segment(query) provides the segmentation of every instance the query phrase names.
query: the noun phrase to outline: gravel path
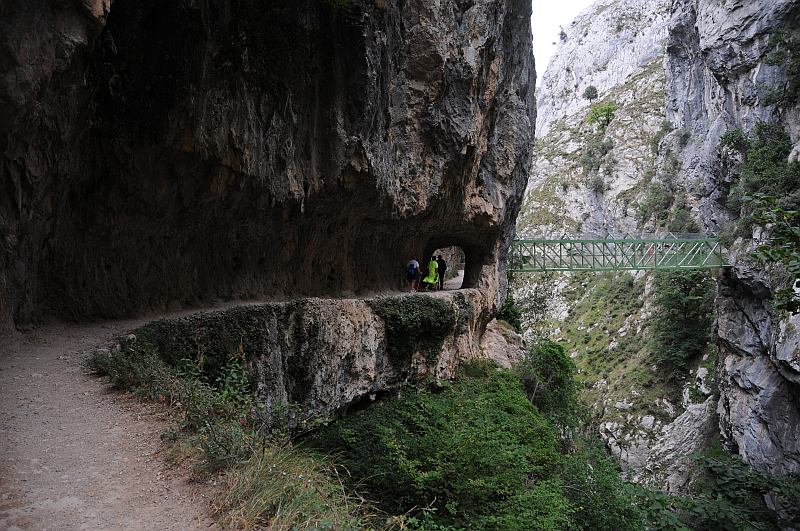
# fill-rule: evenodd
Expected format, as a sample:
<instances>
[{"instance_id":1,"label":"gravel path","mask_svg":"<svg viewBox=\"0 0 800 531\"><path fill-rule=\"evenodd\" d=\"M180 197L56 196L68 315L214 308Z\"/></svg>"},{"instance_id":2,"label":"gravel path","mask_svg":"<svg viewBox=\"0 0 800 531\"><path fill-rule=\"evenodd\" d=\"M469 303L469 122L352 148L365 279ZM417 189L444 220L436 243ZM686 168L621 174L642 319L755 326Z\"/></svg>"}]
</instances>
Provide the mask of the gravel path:
<instances>
[{"instance_id":1,"label":"gravel path","mask_svg":"<svg viewBox=\"0 0 800 531\"><path fill-rule=\"evenodd\" d=\"M0 336L0 529L53 529L204 529L216 527L208 516L208 486L189 482L187 471L169 467L163 461L160 434L168 424L162 414L126 395L111 392L104 380L87 375L82 365L87 350L107 344L113 338L145 322L129 320L83 326L49 326L9 338Z\"/></svg>"}]
</instances>

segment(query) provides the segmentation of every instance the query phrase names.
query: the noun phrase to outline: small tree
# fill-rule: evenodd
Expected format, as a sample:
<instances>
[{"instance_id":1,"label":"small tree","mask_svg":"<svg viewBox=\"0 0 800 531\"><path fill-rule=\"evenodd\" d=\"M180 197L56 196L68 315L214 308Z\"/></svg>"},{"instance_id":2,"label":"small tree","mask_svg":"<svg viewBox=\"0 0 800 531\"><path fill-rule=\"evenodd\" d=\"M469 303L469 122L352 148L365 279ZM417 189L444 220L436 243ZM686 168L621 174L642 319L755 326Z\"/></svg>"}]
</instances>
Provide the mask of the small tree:
<instances>
[{"instance_id":1,"label":"small tree","mask_svg":"<svg viewBox=\"0 0 800 531\"><path fill-rule=\"evenodd\" d=\"M616 111L618 108L616 104L609 102L602 102L604 103L593 104L590 109L586 119L589 124L599 124L604 129L608 126L613 119Z\"/></svg>"},{"instance_id":2,"label":"small tree","mask_svg":"<svg viewBox=\"0 0 800 531\"><path fill-rule=\"evenodd\" d=\"M598 97L598 91L596 87L592 85L591 85L587 87L583 93L583 97L591 102Z\"/></svg>"}]
</instances>

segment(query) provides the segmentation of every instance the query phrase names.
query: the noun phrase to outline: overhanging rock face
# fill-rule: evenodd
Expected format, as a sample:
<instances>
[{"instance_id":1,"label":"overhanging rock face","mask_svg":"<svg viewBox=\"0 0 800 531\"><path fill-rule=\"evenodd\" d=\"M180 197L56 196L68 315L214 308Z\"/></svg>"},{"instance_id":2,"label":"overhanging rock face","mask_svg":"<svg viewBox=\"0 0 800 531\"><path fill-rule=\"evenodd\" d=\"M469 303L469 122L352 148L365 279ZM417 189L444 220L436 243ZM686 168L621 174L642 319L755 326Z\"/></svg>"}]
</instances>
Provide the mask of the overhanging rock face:
<instances>
[{"instance_id":1,"label":"overhanging rock face","mask_svg":"<svg viewBox=\"0 0 800 531\"><path fill-rule=\"evenodd\" d=\"M422 1L353 0L338 8L323 0L261 2L153 0L76 1L12 0L3 3L0 37L0 323L20 325L48 314L79 318L120 316L171 305L193 305L209 299L284 295L339 296L400 288L405 261L457 244L467 255L466 286L481 289L490 307L497 303L504 276L502 268L529 170L534 118L534 75L527 0Z\"/></svg>"}]
</instances>

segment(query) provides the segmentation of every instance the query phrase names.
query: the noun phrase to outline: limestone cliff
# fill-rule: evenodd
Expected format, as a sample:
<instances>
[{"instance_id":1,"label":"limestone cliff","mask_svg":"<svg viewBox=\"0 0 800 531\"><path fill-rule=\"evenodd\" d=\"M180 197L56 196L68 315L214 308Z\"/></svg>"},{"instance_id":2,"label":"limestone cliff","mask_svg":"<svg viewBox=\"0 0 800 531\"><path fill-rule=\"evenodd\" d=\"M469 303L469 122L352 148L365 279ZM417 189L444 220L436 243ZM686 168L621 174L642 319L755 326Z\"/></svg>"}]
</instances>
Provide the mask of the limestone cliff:
<instances>
[{"instance_id":1,"label":"limestone cliff","mask_svg":"<svg viewBox=\"0 0 800 531\"><path fill-rule=\"evenodd\" d=\"M538 89L537 114L537 137L534 149L534 164L517 230L524 236L578 234L619 235L637 230L636 203L643 191L642 177L653 164L650 141L663 121L664 74L661 59L666 40L665 24L668 17L669 1L626 0L622 2L598 2L565 29L566 36L550 63ZM581 94L590 85L598 87L599 97L595 103L608 103L618 107L613 120L602 130L586 121L589 103Z\"/></svg>"},{"instance_id":2,"label":"limestone cliff","mask_svg":"<svg viewBox=\"0 0 800 531\"><path fill-rule=\"evenodd\" d=\"M782 98L771 97L776 89L786 85L788 64L772 64L767 59L771 37L780 31L796 32L800 21L800 3L790 0L731 1L723 3L707 0L680 0L673 4L667 60L667 113L675 123L692 131L694 139L682 157L683 177L701 201L698 211L708 229L716 231L738 213L724 206L731 185L730 174L720 167L720 139L727 130L738 128L749 131L759 122L778 123L785 127L794 143L800 141L800 110L796 93ZM797 397L800 390L800 345L794 331L798 319L782 317L773 310L769 299L774 286L768 272L747 257L753 247L748 239L740 239L731 246L731 259L737 264L720 280L716 308L720 357L718 376L720 382L719 427L724 441L756 469L777 473L796 473L800 471L800 404Z\"/></svg>"},{"instance_id":3,"label":"limestone cliff","mask_svg":"<svg viewBox=\"0 0 800 531\"><path fill-rule=\"evenodd\" d=\"M0 323L19 326L48 315L78 318L119 316L147 310L196 304L217 298L345 295L398 289L406 260L455 244L466 252L465 286L481 289L484 323L502 292L504 260L529 171L534 115L534 84L529 0L418 1L380 0L273 2L214 0L207 2L108 0L4 0L0 12Z\"/></svg>"},{"instance_id":4,"label":"limestone cliff","mask_svg":"<svg viewBox=\"0 0 800 531\"><path fill-rule=\"evenodd\" d=\"M517 227L520 233L532 236L583 233L614 236L636 231L691 230L719 232L740 214L724 204L735 177L720 159L720 138L735 127L749 132L758 122L781 123L796 146L800 137L800 117L796 94L776 99L775 94L789 85L790 66L769 61L770 39L780 31L797 32L800 3L781 0L742 1L684 0L669 2L597 2L565 30L558 50L538 90L538 123L533 172ZM644 347L652 308L647 300L652 285L646 274L632 279L583 277L545 280L558 288L550 316L556 338L565 339L579 367L595 376L586 395L595 400L604 439L637 479L680 492L687 482L686 455L720 439L756 469L777 473L797 472L800 417L798 394L800 351L795 331L798 319L782 317L770 308L775 276L748 257L755 245L750 237L729 246L735 267L717 279L715 351L693 365L678 400L659 395L649 354ZM598 101L617 105L612 121L602 130L585 122L590 102L581 96L588 84L599 88ZM627 51L603 63L620 44L620 27L612 21L632 12ZM524 287L516 294L523 299L532 292ZM764 236L757 226L751 237ZM572 71L580 73L567 84Z\"/></svg>"},{"instance_id":5,"label":"limestone cliff","mask_svg":"<svg viewBox=\"0 0 800 531\"><path fill-rule=\"evenodd\" d=\"M661 60L667 34L669 1L617 0L598 0L562 30L556 51L537 88L538 104L536 129L538 137L543 138L557 120L571 116L588 107L589 102L581 96L587 87L595 86L601 94L624 83L627 78L654 62Z\"/></svg>"}]
</instances>

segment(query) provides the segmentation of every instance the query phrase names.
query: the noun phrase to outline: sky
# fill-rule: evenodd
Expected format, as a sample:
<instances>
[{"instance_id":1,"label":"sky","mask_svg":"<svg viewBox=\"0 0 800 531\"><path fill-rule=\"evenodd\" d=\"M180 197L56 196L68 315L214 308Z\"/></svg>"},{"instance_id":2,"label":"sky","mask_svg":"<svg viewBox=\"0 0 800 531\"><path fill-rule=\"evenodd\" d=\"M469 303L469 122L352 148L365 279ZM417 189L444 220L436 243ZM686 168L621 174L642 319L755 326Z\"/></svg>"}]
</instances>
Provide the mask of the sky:
<instances>
[{"instance_id":1,"label":"sky","mask_svg":"<svg viewBox=\"0 0 800 531\"><path fill-rule=\"evenodd\" d=\"M532 0L532 23L534 56L536 61L537 76L541 77L556 47L553 43L558 41L560 26L568 27L570 23L579 13L592 4L596 0Z\"/></svg>"}]
</instances>

